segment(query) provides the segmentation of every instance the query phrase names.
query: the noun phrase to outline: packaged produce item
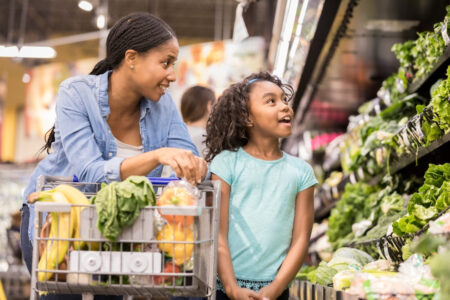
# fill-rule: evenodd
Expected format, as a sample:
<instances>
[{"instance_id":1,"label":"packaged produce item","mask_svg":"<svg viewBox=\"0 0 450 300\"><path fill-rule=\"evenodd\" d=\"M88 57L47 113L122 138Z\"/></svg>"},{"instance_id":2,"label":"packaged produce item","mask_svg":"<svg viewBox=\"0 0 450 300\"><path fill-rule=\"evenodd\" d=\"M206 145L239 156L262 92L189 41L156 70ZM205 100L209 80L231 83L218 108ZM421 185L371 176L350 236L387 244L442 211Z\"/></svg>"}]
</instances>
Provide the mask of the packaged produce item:
<instances>
[{"instance_id":1,"label":"packaged produce item","mask_svg":"<svg viewBox=\"0 0 450 300\"><path fill-rule=\"evenodd\" d=\"M200 193L196 187L184 180L172 181L163 189L161 196L157 199L157 206L161 207L158 210L165 220L171 223L181 224L185 226L189 226L193 224L193 216L201 214L198 209L202 207L199 205Z\"/></svg>"},{"instance_id":2,"label":"packaged produce item","mask_svg":"<svg viewBox=\"0 0 450 300\"><path fill-rule=\"evenodd\" d=\"M153 277L154 283L156 285L160 285L167 284L171 285L173 280L177 281L179 277L171 276L150 276L150 284ZM166 261L165 265L164 266L163 273L179 273L181 272L181 268L172 261Z\"/></svg>"},{"instance_id":3,"label":"packaged produce item","mask_svg":"<svg viewBox=\"0 0 450 300\"><path fill-rule=\"evenodd\" d=\"M374 261L367 264L363 267L363 271L371 271L369 270L376 271L394 271L394 267L390 260L378 260L376 261Z\"/></svg>"},{"instance_id":4,"label":"packaged produce item","mask_svg":"<svg viewBox=\"0 0 450 300\"><path fill-rule=\"evenodd\" d=\"M176 265L182 265L189 261L193 253L193 249L194 247L193 243L176 243L179 242L193 242L194 236L192 230L179 224L173 224L169 223L164 226L162 230L158 232L157 236L157 240L161 241L158 245L159 248L172 258Z\"/></svg>"},{"instance_id":5,"label":"packaged produce item","mask_svg":"<svg viewBox=\"0 0 450 300\"><path fill-rule=\"evenodd\" d=\"M450 250L445 250L434 256L430 261L430 266L432 273L440 282L440 293L441 299L450 299L450 267L449 269L450 263Z\"/></svg>"},{"instance_id":6,"label":"packaged produce item","mask_svg":"<svg viewBox=\"0 0 450 300\"><path fill-rule=\"evenodd\" d=\"M372 299L391 299L394 297L399 300L406 299L427 299L432 297L439 289L439 284L431 275L430 268L424 264L423 257L417 254L413 254L403 263L399 266L399 272L391 272L366 270L357 274L352 282L350 287L347 291L348 294L357 295L361 298Z\"/></svg>"},{"instance_id":7,"label":"packaged produce item","mask_svg":"<svg viewBox=\"0 0 450 300\"><path fill-rule=\"evenodd\" d=\"M434 221L431 221L429 226L428 233L437 234L450 232L450 211L447 211L447 212Z\"/></svg>"},{"instance_id":8,"label":"packaged produce item","mask_svg":"<svg viewBox=\"0 0 450 300\"><path fill-rule=\"evenodd\" d=\"M343 290L350 287L352 281L357 273L357 271L352 269L349 269L338 272L333 278L333 288L339 290Z\"/></svg>"},{"instance_id":9,"label":"packaged produce item","mask_svg":"<svg viewBox=\"0 0 450 300\"><path fill-rule=\"evenodd\" d=\"M368 299L378 299L382 300L386 299L394 299L393 297L400 300L410 300L416 299L414 288L407 276L392 272L381 272L371 273L361 272L355 275L350 287L346 292L352 295L355 295L361 298Z\"/></svg>"}]
</instances>

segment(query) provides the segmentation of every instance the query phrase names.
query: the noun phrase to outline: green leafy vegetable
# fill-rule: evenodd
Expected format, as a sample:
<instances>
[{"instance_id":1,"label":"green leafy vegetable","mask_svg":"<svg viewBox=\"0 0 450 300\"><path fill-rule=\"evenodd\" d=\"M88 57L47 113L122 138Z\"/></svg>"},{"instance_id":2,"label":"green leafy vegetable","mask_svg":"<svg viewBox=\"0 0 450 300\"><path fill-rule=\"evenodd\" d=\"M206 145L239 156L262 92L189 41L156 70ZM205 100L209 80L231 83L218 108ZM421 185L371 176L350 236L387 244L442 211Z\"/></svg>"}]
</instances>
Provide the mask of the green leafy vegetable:
<instances>
[{"instance_id":1,"label":"green leafy vegetable","mask_svg":"<svg viewBox=\"0 0 450 300\"><path fill-rule=\"evenodd\" d=\"M421 229L428 221L434 217L441 211L447 207L450 202L449 198L450 194L450 184L447 183L450 181L450 163L439 165L435 165L431 164L424 176L425 180L424 185L420 187L418 192L413 195L410 200L408 206L408 215L401 218L393 223L393 232L400 236L409 233L413 233Z\"/></svg>"},{"instance_id":2,"label":"green leafy vegetable","mask_svg":"<svg viewBox=\"0 0 450 300\"><path fill-rule=\"evenodd\" d=\"M96 196L91 198L91 203L95 204L98 216L97 226L103 236L107 238L111 241L115 241L121 232L123 228L132 225L140 213L140 209L146 206L155 204L155 193L151 183L145 176L130 176L125 181L119 182L113 182L107 185L103 184L101 189Z\"/></svg>"}]
</instances>

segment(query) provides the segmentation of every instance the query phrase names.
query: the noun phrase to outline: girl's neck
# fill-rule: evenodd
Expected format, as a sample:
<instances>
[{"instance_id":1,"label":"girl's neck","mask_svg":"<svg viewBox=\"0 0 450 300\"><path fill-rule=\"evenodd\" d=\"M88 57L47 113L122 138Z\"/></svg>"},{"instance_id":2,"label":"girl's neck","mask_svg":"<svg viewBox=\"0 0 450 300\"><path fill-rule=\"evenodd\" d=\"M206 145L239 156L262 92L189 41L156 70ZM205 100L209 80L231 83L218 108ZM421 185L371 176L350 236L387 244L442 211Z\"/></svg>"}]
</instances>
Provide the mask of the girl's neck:
<instances>
[{"instance_id":1,"label":"girl's neck","mask_svg":"<svg viewBox=\"0 0 450 300\"><path fill-rule=\"evenodd\" d=\"M281 149L280 149L278 140L268 139L263 139L256 141L250 139L249 141L243 148L245 151L254 157L265 160L275 160L281 158L283 155Z\"/></svg>"},{"instance_id":2,"label":"girl's neck","mask_svg":"<svg viewBox=\"0 0 450 300\"><path fill-rule=\"evenodd\" d=\"M119 70L112 72L108 80L108 99L110 107L112 113L122 115L130 115L135 114L139 110L141 97L135 93L129 88L129 84L123 76Z\"/></svg>"}]
</instances>

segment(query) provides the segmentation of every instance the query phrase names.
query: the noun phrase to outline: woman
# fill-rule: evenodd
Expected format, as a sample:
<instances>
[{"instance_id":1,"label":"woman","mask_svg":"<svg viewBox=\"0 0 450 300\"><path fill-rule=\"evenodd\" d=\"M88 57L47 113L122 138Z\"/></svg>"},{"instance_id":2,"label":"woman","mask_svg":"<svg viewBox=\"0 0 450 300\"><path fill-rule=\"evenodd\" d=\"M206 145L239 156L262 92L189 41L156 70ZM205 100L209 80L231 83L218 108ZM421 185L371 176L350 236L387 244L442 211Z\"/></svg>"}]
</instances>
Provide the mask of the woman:
<instances>
[{"instance_id":1,"label":"woman","mask_svg":"<svg viewBox=\"0 0 450 300\"><path fill-rule=\"evenodd\" d=\"M174 32L164 21L147 13L133 13L119 20L111 29L107 38L107 57L96 65L90 75L71 78L64 81L60 86L56 108L56 122L43 149L52 152L37 166L25 191L21 229L21 240L23 256L29 270L31 270L32 249L32 227L34 216L33 206L27 204L27 197L36 190L36 181L39 175L70 176L76 175L81 182L105 182L120 181L132 175L160 176L163 165L171 166L178 177L184 177L192 183L198 183L205 177L207 170L206 162L198 154L169 94L165 91L175 79L173 65L178 56L179 46Z\"/></svg>"}]
</instances>

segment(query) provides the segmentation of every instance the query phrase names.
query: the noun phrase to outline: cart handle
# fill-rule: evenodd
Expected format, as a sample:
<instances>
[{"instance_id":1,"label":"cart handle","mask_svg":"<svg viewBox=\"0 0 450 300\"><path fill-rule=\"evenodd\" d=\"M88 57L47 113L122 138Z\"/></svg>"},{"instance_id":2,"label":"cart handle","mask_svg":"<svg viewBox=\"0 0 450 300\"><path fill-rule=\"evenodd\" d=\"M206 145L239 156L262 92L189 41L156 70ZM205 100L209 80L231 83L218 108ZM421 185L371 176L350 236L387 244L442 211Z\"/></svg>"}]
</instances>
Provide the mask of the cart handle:
<instances>
[{"instance_id":1,"label":"cart handle","mask_svg":"<svg viewBox=\"0 0 450 300\"><path fill-rule=\"evenodd\" d=\"M151 182L154 185L166 185L172 181L180 180L180 178L174 177L147 177ZM76 175L73 175L72 183L73 182L79 182L79 181Z\"/></svg>"},{"instance_id":2,"label":"cart handle","mask_svg":"<svg viewBox=\"0 0 450 300\"><path fill-rule=\"evenodd\" d=\"M147 177L151 182L154 185L166 185L171 182L174 181L180 180L180 178L174 177Z\"/></svg>"}]
</instances>

